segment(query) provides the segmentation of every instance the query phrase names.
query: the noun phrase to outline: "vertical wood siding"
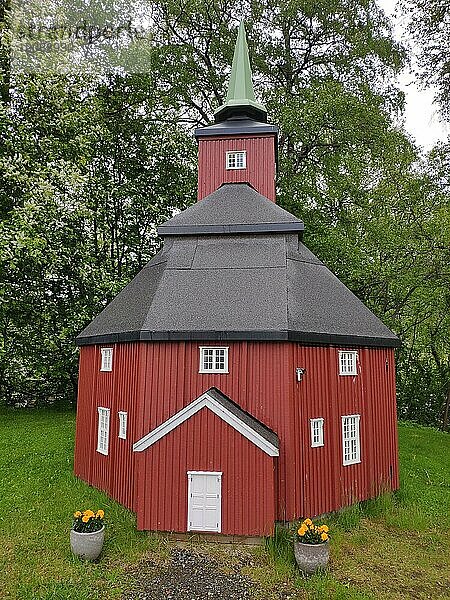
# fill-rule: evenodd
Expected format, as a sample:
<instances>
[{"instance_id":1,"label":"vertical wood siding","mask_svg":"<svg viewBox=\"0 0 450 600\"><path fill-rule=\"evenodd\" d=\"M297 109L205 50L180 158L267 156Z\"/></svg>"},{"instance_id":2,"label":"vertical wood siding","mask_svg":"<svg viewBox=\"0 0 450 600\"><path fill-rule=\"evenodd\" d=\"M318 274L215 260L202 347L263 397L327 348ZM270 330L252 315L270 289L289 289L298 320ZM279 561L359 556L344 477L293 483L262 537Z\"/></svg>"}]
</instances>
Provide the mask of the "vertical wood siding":
<instances>
[{"instance_id":1,"label":"vertical wood siding","mask_svg":"<svg viewBox=\"0 0 450 600\"><path fill-rule=\"evenodd\" d=\"M261 194L275 202L275 177L276 173L275 156L275 144L273 135L243 137L239 136L211 137L199 140L198 199L202 199L217 189L224 183L248 182ZM226 151L239 151L244 149L247 153L247 169L226 170Z\"/></svg>"},{"instance_id":2,"label":"vertical wood siding","mask_svg":"<svg viewBox=\"0 0 450 600\"><path fill-rule=\"evenodd\" d=\"M271 535L275 519L274 474L273 459L210 411L205 408L139 455L138 471L143 475L139 480L139 498L144 499L138 511L138 529L187 532L188 483L187 471L209 471L222 472L222 524L221 533L241 535Z\"/></svg>"},{"instance_id":3,"label":"vertical wood siding","mask_svg":"<svg viewBox=\"0 0 450 600\"><path fill-rule=\"evenodd\" d=\"M314 516L375 495L384 489L398 489L398 476L394 355L391 349L358 348L358 376L339 376L338 347L309 347L287 342L229 342L229 374L199 374L199 346L209 344L189 342L141 342L114 345L113 373L100 373L100 346L82 347L80 358L80 374L75 463L75 473L137 512L141 527L158 529L155 519L160 519L164 530L186 531L185 504L181 514L181 495L187 493L186 470L229 470L236 474L228 481L257 480L259 494L271 493L267 455L213 416L200 414L142 453L133 453L131 445L214 385L247 411L277 433L280 441L280 456L276 460L277 520L291 520L303 516ZM361 464L343 466L341 416L360 413ZM97 453L97 406L109 407L111 411L109 456ZM324 447L311 448L310 418L324 418ZM236 514L234 527L225 519L228 533L244 532L241 507L233 506L228 515ZM118 439L118 413L121 409L128 412L127 440ZM167 490L162 498L149 483L154 475ZM259 522L265 525L270 506L257 508ZM295 367L306 368L302 383L296 382ZM248 501L238 492L244 506ZM240 482L236 490L244 490ZM223 495L231 489L223 487Z\"/></svg>"},{"instance_id":4,"label":"vertical wood siding","mask_svg":"<svg viewBox=\"0 0 450 600\"><path fill-rule=\"evenodd\" d=\"M80 370L77 415L75 455L75 474L92 485L103 490L130 509L135 510L135 491L134 470L135 456L132 450L132 445L136 438L136 418L142 408L142 394L141 371L139 362L142 349L139 344L106 344L113 349L113 367L111 372L100 372L101 346L88 346L80 348ZM107 456L97 452L97 438L98 416L97 410L99 406L110 409L109 451ZM119 411L127 411L127 439L119 439Z\"/></svg>"},{"instance_id":5,"label":"vertical wood siding","mask_svg":"<svg viewBox=\"0 0 450 600\"><path fill-rule=\"evenodd\" d=\"M393 349L363 348L358 349L358 376L339 376L338 354L339 348L311 348L296 346L296 366L306 368L306 373L301 383L296 384L295 421L300 434L300 441L295 450L299 467L296 471L296 506L297 516L316 515L341 508L354 502L376 496L385 489L398 489L398 455L396 421L395 370ZM341 416L360 414L361 463L343 466L342 430ZM324 418L324 447L311 448L310 418Z\"/></svg>"}]
</instances>

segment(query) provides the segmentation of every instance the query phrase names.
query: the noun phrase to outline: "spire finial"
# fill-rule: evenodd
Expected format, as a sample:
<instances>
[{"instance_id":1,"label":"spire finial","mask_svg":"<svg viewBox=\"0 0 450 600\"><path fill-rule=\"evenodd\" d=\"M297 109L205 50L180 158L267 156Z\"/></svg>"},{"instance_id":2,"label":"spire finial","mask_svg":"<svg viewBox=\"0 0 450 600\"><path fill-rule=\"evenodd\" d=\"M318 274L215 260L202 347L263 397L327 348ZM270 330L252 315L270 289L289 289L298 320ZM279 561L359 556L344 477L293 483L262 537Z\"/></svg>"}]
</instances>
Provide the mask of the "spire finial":
<instances>
[{"instance_id":1,"label":"spire finial","mask_svg":"<svg viewBox=\"0 0 450 600\"><path fill-rule=\"evenodd\" d=\"M243 19L241 19L235 48L227 95L225 104L215 111L215 118L216 122L220 122L231 116L238 114L244 114L251 118L258 120L266 121L266 110L264 106L256 102L253 86L252 77L245 28Z\"/></svg>"}]
</instances>

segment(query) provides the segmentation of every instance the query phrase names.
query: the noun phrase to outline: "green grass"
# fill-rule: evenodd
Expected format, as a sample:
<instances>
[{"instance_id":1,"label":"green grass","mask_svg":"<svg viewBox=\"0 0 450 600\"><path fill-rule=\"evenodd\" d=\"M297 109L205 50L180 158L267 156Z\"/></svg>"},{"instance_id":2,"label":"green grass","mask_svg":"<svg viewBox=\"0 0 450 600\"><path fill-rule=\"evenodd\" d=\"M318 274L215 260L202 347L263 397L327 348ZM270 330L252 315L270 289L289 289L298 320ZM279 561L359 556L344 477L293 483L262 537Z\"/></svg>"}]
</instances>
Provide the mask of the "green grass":
<instances>
[{"instance_id":1,"label":"green grass","mask_svg":"<svg viewBox=\"0 0 450 600\"><path fill-rule=\"evenodd\" d=\"M287 531L278 532L274 539L269 540L267 549L280 573L285 572L274 584L274 570L267 566L266 578L271 589L289 579L292 590L297 590L298 598L331 599L361 599L450 598L450 435L428 428L402 424L399 428L401 475L400 491L354 505L320 521L328 524L332 533L330 572L305 579L299 577L295 568Z\"/></svg>"},{"instance_id":2,"label":"green grass","mask_svg":"<svg viewBox=\"0 0 450 600\"><path fill-rule=\"evenodd\" d=\"M27 600L98 600L119 598L127 584L127 571L145 557L168 558L168 544L157 536L136 532L134 515L96 490L77 480L72 474L73 444L75 417L73 413L44 410L22 411L0 409L0 598ZM254 596L262 600L295 599L350 599L354 600L416 598L450 598L450 436L431 429L402 424L400 428L401 490L348 508L325 519L332 532L330 571L307 578L301 577L295 567L289 534L282 529L263 547L244 550L248 555L241 570L255 581ZM69 533L73 511L79 508L105 509L108 527L104 551L100 563L86 563L72 556L69 545ZM202 544L202 551L212 554L227 568L231 548Z\"/></svg>"},{"instance_id":3,"label":"green grass","mask_svg":"<svg viewBox=\"0 0 450 600\"><path fill-rule=\"evenodd\" d=\"M137 560L148 545L148 535L136 531L134 515L101 493L78 480L72 475L75 414L70 412L36 411L17 411L2 409L0 413L2 425L0 431L0 598L18 598L25 600L77 600L119 597L121 592L116 587L126 564ZM70 553L69 536L73 511L79 508L103 508L106 514L108 530L102 562L95 564L82 562Z\"/></svg>"}]
</instances>

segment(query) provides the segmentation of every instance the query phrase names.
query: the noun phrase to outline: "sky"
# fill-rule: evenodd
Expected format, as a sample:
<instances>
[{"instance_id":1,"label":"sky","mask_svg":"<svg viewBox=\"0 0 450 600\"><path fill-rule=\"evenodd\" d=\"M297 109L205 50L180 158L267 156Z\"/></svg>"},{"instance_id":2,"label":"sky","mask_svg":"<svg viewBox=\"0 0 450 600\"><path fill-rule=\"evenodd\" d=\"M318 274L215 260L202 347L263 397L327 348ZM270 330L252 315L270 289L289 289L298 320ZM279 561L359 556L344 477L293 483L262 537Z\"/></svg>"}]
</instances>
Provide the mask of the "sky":
<instances>
[{"instance_id":1,"label":"sky","mask_svg":"<svg viewBox=\"0 0 450 600\"><path fill-rule=\"evenodd\" d=\"M404 124L405 128L425 151L430 150L435 143L440 140L445 140L450 134L450 127L440 121L438 113L438 107L433 104L434 90L431 88L424 90L420 89L416 82L413 74L409 71L405 70L398 78L399 87L405 92L406 98L406 106L404 118ZM395 13L396 0L377 0L379 5L392 20L394 22L395 36L399 41L405 41L405 27L403 22Z\"/></svg>"}]
</instances>

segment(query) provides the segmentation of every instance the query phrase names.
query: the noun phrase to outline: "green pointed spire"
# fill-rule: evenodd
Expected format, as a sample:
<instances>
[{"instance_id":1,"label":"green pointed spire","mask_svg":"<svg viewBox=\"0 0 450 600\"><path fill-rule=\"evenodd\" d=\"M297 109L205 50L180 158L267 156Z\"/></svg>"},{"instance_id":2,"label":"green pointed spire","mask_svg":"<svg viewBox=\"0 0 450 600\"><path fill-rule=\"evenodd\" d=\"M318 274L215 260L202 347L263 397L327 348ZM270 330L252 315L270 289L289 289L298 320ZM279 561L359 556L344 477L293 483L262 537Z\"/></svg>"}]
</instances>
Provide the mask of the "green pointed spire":
<instances>
[{"instance_id":1,"label":"green pointed spire","mask_svg":"<svg viewBox=\"0 0 450 600\"><path fill-rule=\"evenodd\" d=\"M251 118L266 121L266 110L264 106L256 102L253 86L251 70L245 29L243 20L241 20L235 48L227 95L225 104L218 108L215 112L215 118L216 122L222 121L231 116L238 114L245 114Z\"/></svg>"}]
</instances>

